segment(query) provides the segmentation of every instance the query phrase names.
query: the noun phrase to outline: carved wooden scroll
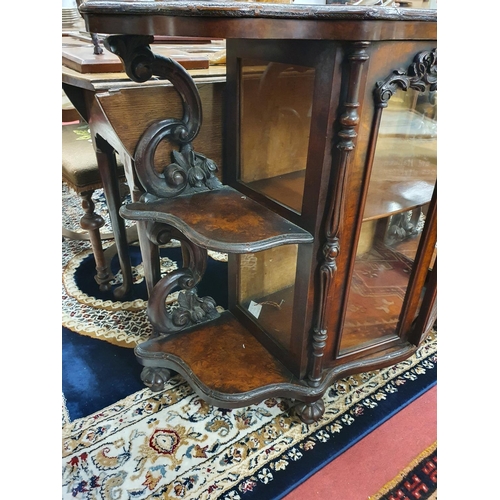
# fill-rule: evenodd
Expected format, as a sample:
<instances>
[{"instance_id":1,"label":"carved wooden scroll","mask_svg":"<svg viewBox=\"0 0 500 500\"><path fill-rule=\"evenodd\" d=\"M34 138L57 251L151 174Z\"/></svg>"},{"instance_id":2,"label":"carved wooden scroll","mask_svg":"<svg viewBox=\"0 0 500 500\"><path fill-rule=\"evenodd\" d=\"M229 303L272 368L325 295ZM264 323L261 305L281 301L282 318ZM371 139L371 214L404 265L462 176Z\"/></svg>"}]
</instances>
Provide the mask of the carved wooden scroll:
<instances>
[{"instance_id":1,"label":"carved wooden scroll","mask_svg":"<svg viewBox=\"0 0 500 500\"><path fill-rule=\"evenodd\" d=\"M377 108L386 108L389 100L398 88L406 91L411 88L421 92L425 91L428 85L430 91L437 91L437 49L431 50L418 53L415 57L413 62L406 71L400 69L395 71L385 80L381 82L377 82L374 92L374 97Z\"/></svg>"},{"instance_id":2,"label":"carved wooden scroll","mask_svg":"<svg viewBox=\"0 0 500 500\"><path fill-rule=\"evenodd\" d=\"M137 145L134 157L137 175L147 193L158 198L172 197L184 192L193 192L221 187L221 183L214 174L218 167L212 160L193 150L191 144L199 132L202 121L202 107L200 97L194 81L182 66L172 59L154 54L148 45L154 40L152 36L115 35L107 38L105 44L108 49L122 59L127 75L136 82L144 82L154 76L169 80L179 93L183 106L183 119L166 119L155 122L145 131ZM154 158L156 150L161 141L167 139L179 145L179 151L173 151L172 163L166 166L160 174L154 167Z\"/></svg>"},{"instance_id":3,"label":"carved wooden scroll","mask_svg":"<svg viewBox=\"0 0 500 500\"><path fill-rule=\"evenodd\" d=\"M159 223L154 223L148 226L148 239L159 246L166 243L173 237L182 241L183 257L183 268L170 272L155 285L148 300L148 316L153 328L154 336L161 334L171 334L193 325L219 317L214 299L210 297L198 297L196 287L205 273L207 260L207 250L194 244L181 233L165 224ZM181 288L178 297L178 307L168 310L165 305L167 296L176 288Z\"/></svg>"}]
</instances>

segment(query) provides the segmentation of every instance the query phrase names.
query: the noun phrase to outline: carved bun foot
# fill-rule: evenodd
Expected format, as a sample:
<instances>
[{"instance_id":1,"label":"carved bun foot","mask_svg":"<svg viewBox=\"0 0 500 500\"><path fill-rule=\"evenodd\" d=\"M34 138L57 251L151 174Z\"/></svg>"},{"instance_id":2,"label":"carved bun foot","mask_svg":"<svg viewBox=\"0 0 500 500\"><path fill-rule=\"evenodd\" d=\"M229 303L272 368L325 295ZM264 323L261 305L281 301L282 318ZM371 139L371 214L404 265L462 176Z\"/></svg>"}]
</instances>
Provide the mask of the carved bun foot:
<instances>
[{"instance_id":1,"label":"carved bun foot","mask_svg":"<svg viewBox=\"0 0 500 500\"><path fill-rule=\"evenodd\" d=\"M321 398L311 403L301 403L295 407L295 412L302 422L307 424L311 424L319 420L323 415L325 411L325 406L323 401Z\"/></svg>"},{"instance_id":2,"label":"carved bun foot","mask_svg":"<svg viewBox=\"0 0 500 500\"><path fill-rule=\"evenodd\" d=\"M144 367L141 373L141 379L146 386L150 388L154 392L158 392L163 390L167 381L171 378L171 371L165 368L149 367Z\"/></svg>"}]
</instances>

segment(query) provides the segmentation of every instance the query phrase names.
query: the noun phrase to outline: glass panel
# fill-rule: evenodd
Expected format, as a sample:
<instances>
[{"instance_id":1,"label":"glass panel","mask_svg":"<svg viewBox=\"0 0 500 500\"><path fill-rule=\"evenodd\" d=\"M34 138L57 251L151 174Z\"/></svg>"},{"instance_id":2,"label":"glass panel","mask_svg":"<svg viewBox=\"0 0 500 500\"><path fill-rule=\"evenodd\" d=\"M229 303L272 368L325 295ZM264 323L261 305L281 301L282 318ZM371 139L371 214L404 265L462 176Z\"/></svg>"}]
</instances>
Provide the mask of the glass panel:
<instances>
[{"instance_id":1,"label":"glass panel","mask_svg":"<svg viewBox=\"0 0 500 500\"><path fill-rule=\"evenodd\" d=\"M309 138L315 69L300 66L244 59L241 63L241 124L240 181L261 194L300 213L302 205Z\"/></svg>"},{"instance_id":2,"label":"glass panel","mask_svg":"<svg viewBox=\"0 0 500 500\"><path fill-rule=\"evenodd\" d=\"M428 91L421 93L411 90L406 92L401 90L394 94L382 116L356 257L348 300L340 351L344 353L364 347L395 336L397 325L409 279L436 179L437 153L437 93Z\"/></svg>"},{"instance_id":3,"label":"glass panel","mask_svg":"<svg viewBox=\"0 0 500 500\"><path fill-rule=\"evenodd\" d=\"M286 245L255 253L239 255L239 278L238 303L269 335L285 348L290 348L291 338L292 318L297 261L298 245Z\"/></svg>"}]
</instances>

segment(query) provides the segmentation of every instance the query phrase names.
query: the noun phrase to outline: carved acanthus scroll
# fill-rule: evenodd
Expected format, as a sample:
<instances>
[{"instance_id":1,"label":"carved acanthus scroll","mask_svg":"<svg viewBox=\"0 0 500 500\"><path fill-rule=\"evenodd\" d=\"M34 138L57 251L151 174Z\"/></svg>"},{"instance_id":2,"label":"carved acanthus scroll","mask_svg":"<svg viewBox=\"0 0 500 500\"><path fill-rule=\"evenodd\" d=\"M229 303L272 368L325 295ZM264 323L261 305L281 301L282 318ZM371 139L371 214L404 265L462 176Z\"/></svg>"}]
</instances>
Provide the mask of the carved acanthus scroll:
<instances>
[{"instance_id":1,"label":"carved acanthus scroll","mask_svg":"<svg viewBox=\"0 0 500 500\"><path fill-rule=\"evenodd\" d=\"M179 232L165 224L153 223L148 226L148 238L156 244L161 245L166 243L173 237L182 241L184 267L169 273L162 278L153 289L148 301L148 316L154 331L154 335L174 333L195 324L214 319L219 316L214 299L210 297L198 297L196 287L205 272L207 260L207 251L191 242ZM168 310L165 302L168 295L176 288L180 288L177 307Z\"/></svg>"},{"instance_id":2,"label":"carved acanthus scroll","mask_svg":"<svg viewBox=\"0 0 500 500\"><path fill-rule=\"evenodd\" d=\"M127 75L136 82L145 82L153 76L157 76L162 79L168 79L179 93L183 106L183 115L181 119L171 118L157 121L148 127L138 142L134 157L137 175L148 194L158 198L172 197L182 193L218 188L222 186L215 174L217 167L213 161L201 154L194 151L191 144L199 132L202 121L202 108L201 101L196 85L191 77L181 65L172 59L154 54L148 45L154 40L149 36L115 35L107 38L105 44L108 49L122 59ZM154 167L154 156L160 142L167 139L179 145L179 151L172 152L172 163L166 166L159 174Z\"/></svg>"},{"instance_id":3,"label":"carved acanthus scroll","mask_svg":"<svg viewBox=\"0 0 500 500\"><path fill-rule=\"evenodd\" d=\"M437 91L437 49L433 49L429 51L422 51L415 56L413 62L406 71L400 69L396 70L387 78L381 82L377 82L374 92L375 103L378 108L386 108L389 100L396 91L396 90L401 89L406 91L411 88L421 92L425 91L428 85L431 92Z\"/></svg>"}]
</instances>

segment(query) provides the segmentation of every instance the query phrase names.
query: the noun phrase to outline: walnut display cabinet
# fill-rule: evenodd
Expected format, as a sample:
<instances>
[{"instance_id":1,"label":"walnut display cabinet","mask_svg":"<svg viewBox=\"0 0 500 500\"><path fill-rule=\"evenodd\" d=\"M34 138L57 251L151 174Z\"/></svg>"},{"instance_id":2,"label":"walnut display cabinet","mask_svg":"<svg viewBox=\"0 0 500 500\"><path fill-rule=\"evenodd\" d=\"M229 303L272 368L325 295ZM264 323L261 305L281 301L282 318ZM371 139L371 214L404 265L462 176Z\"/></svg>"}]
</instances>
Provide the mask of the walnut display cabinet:
<instances>
[{"instance_id":1,"label":"walnut display cabinet","mask_svg":"<svg viewBox=\"0 0 500 500\"><path fill-rule=\"evenodd\" d=\"M213 405L229 408L251 405L271 396L294 399L298 416L307 424L318 420L325 411L321 396L337 378L394 364L414 354L436 320L437 260L436 170L437 100L436 11L422 9L211 2L130 2L89 0L80 8L90 31L108 35L107 47L123 59L130 77L139 82L154 76L168 78L178 90L185 110L182 117L167 117L146 129L134 153L137 175L145 191L140 201L121 208L123 217L138 220L144 260L148 262L150 291L148 314L156 334L135 349L146 385L160 391L171 370L182 374L200 396ZM173 62L154 54L150 47L151 35L196 36L227 39L227 66L223 172L216 175L216 165L191 145L202 124L202 104L190 76ZM196 290L206 267L207 249L229 254L228 309L221 312L210 297L198 297ZM173 238L181 240L185 267L160 277L156 265L157 246ZM176 146L170 165L154 165L155 148L165 139ZM167 311L165 297L180 288L178 307Z\"/></svg>"}]
</instances>

